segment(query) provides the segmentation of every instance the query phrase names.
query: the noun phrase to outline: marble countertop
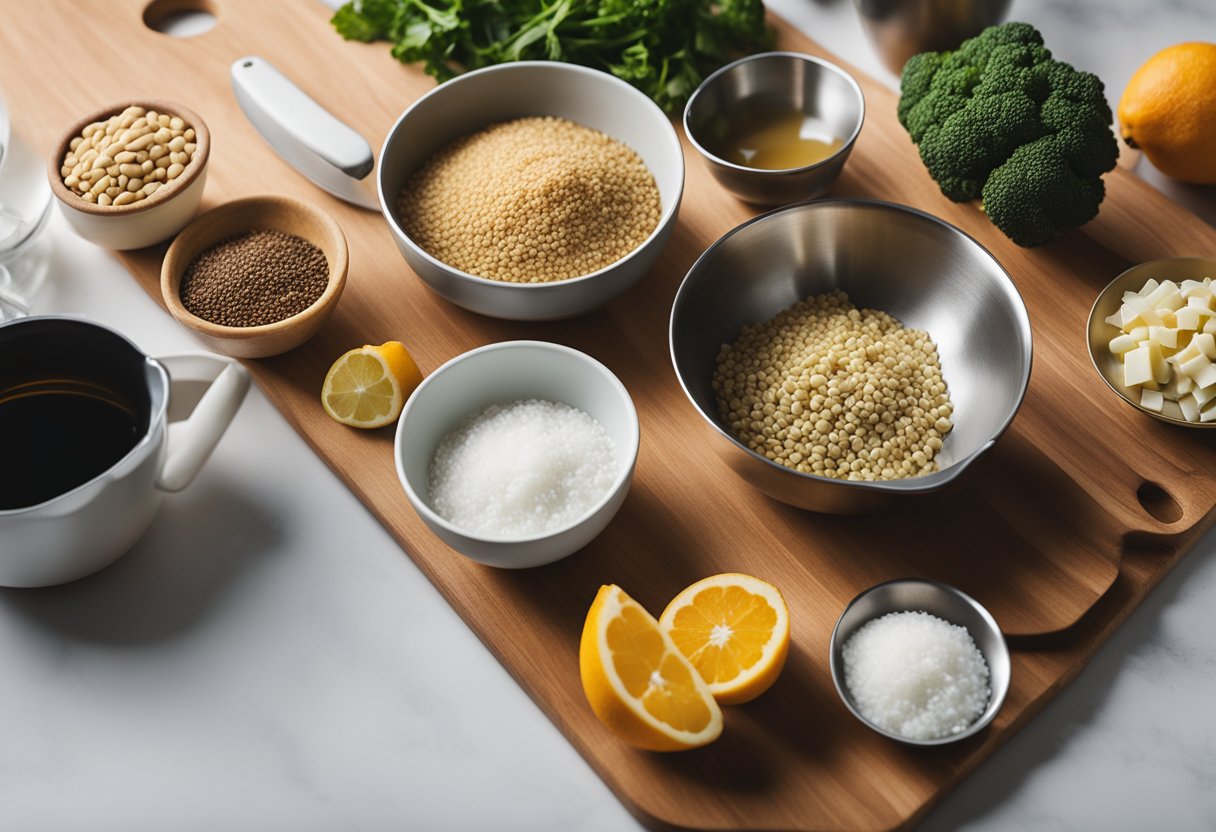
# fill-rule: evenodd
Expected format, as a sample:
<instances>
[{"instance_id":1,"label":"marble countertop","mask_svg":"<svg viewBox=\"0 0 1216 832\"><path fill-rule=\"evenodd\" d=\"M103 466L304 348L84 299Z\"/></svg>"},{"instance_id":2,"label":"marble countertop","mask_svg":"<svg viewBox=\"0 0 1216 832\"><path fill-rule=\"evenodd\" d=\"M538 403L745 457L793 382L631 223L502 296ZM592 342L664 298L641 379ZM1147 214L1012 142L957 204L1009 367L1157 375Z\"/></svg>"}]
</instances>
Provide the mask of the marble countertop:
<instances>
[{"instance_id":1,"label":"marble countertop","mask_svg":"<svg viewBox=\"0 0 1216 832\"><path fill-rule=\"evenodd\" d=\"M638 825L364 508L255 388L202 474L187 491L167 498L147 535L111 568L75 584L44 590L0 590L0 711L7 715L0 745L0 828L18 830L389 830L625 830ZM1216 534L1209 534L1119 630L1076 681L929 815L924 830L1216 828L1216 649L1209 612L1216 597ZM1207 1L1018 0L1009 16L1037 24L1058 56L1102 75L1115 99L1133 70L1150 54L1176 41L1216 38L1216 8ZM200 348L103 252L76 238L56 215L48 232L49 277L33 303L35 313L80 313L116 327L153 355ZM895 85L866 40L851 4L842 0L772 0L771 6L853 65ZM1137 172L1214 221L1214 191L1170 184L1142 163Z\"/></svg>"}]
</instances>

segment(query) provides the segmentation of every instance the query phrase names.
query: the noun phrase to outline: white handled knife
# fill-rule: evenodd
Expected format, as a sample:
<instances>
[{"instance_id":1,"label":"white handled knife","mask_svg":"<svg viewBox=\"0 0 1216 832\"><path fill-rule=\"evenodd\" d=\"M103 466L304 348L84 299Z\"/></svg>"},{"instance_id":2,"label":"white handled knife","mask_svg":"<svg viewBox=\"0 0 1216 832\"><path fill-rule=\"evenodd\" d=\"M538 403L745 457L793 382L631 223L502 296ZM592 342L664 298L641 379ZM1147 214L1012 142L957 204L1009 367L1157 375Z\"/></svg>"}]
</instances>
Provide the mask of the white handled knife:
<instances>
[{"instance_id":1,"label":"white handled knife","mask_svg":"<svg viewBox=\"0 0 1216 832\"><path fill-rule=\"evenodd\" d=\"M373 181L368 178L375 164L372 148L363 136L331 114L265 59L255 56L248 56L233 62L230 73L234 93L247 118L283 159L312 182L331 194L357 206L378 212L380 208Z\"/></svg>"}]
</instances>

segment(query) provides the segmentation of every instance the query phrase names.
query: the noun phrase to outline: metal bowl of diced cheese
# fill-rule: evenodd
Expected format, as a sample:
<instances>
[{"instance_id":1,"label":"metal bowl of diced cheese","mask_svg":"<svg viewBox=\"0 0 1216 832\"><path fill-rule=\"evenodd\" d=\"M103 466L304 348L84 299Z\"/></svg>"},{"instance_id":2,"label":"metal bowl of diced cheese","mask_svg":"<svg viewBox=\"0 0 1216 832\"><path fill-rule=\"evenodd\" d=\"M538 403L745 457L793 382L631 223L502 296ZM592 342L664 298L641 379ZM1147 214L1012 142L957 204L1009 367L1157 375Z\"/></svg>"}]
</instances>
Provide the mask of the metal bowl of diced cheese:
<instances>
[{"instance_id":1,"label":"metal bowl of diced cheese","mask_svg":"<svg viewBox=\"0 0 1216 832\"><path fill-rule=\"evenodd\" d=\"M1090 312L1088 324L1088 349L1095 368L1114 392L1132 406L1162 421L1189 427L1216 428L1216 258L1178 257L1146 262L1125 271L1102 291Z\"/></svg>"}]
</instances>

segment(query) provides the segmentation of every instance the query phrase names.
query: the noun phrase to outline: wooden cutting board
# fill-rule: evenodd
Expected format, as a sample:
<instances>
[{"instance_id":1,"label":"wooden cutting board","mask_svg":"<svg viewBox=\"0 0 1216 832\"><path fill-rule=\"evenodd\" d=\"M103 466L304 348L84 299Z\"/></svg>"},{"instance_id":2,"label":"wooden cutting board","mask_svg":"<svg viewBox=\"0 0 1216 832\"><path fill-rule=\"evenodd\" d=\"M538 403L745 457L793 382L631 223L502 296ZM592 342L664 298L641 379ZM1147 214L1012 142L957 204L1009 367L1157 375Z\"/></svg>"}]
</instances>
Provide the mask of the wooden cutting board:
<instances>
[{"instance_id":1,"label":"wooden cutting board","mask_svg":"<svg viewBox=\"0 0 1216 832\"><path fill-rule=\"evenodd\" d=\"M380 217L333 200L286 167L245 121L228 87L228 65L246 54L261 54L378 146L396 116L433 83L416 69L396 65L385 46L345 43L329 28L321 5L293 0L197 0L219 16L216 29L188 40L163 36L143 25L144 0L116 0L84 24L73 0L47 0L0 29L0 73L17 122L43 153L78 114L131 97L177 100L201 113L212 131L213 149L204 207L253 193L289 193L320 204L340 222L351 243L350 281L336 314L320 335L290 355L248 363L259 384L301 434L374 513L627 806L650 826L769 829L869 829L909 826L1058 692L1213 521L1216 455L1207 436L1154 423L1118 402L1090 367L1085 348L1085 316L1100 287L1132 263L1167 256L1216 252L1216 231L1121 169L1107 176L1108 196L1098 220L1040 250L1019 249L995 230L974 205L954 205L939 194L895 118L893 92L854 71L867 99L867 122L834 195L880 198L916 206L959 226L986 245L1011 274L1030 308L1036 357L1028 396L1012 428L962 485L906 510L864 519L815 516L776 503L748 488L708 451L712 438L678 388L666 351L666 324L673 293L695 257L716 238L755 212L720 191L687 145L688 179L679 225L658 263L639 285L606 307L573 322L529 324L488 320L447 304L426 290L402 262ZM353 346L401 338L427 371L474 345L520 337L556 340L597 356L620 376L637 402L644 439L633 489L615 522L587 549L551 567L512 573L477 566L439 544L409 509L393 472L390 430L361 434L327 420L316 397L332 359ZM582 698L576 651L583 616L600 583L617 582L654 613L691 581L722 570L750 572L780 585L790 602L794 640L784 676L760 701L727 710L724 738L702 751L666 756L633 751L600 726ZM828 671L828 639L836 618L853 595L880 580L911 575L941 578L971 593L990 608L1015 645L1012 690L994 725L980 736L948 749L915 750L884 741L859 725L837 700ZM156 298L163 247L120 255L137 280ZM778 47L832 57L778 19ZM160 8L192 5L168 0Z\"/></svg>"}]
</instances>

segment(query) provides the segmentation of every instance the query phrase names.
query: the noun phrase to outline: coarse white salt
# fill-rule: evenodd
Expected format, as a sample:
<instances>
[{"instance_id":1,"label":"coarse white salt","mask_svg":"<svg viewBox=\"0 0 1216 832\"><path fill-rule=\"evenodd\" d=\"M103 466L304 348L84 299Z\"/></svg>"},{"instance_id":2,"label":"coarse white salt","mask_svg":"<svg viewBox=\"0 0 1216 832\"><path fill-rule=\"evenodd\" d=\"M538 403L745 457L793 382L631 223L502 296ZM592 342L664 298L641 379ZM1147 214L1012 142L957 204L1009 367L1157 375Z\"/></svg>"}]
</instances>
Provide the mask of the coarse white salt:
<instances>
[{"instance_id":1,"label":"coarse white salt","mask_svg":"<svg viewBox=\"0 0 1216 832\"><path fill-rule=\"evenodd\" d=\"M862 625L842 647L846 685L859 712L869 721L891 733L918 740L937 739L962 732L982 714L990 700L989 667L966 629L924 612L893 612Z\"/></svg>"},{"instance_id":2,"label":"coarse white salt","mask_svg":"<svg viewBox=\"0 0 1216 832\"><path fill-rule=\"evenodd\" d=\"M499 538L529 537L549 533L573 524L596 505L609 492L617 472L615 443L603 426L587 413L562 403L533 399L495 404L464 418L458 427L443 437L429 467L429 503L436 513L465 532Z\"/></svg>"}]
</instances>

